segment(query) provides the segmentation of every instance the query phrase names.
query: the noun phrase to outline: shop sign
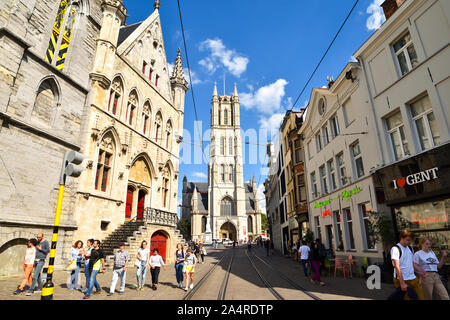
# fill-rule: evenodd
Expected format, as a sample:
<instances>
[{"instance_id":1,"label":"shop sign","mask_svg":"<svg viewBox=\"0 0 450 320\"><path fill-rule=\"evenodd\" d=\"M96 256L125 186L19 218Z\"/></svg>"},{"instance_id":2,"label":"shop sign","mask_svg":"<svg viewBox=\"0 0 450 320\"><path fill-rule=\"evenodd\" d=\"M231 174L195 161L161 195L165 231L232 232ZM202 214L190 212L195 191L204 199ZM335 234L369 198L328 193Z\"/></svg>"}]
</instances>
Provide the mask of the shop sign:
<instances>
[{"instance_id":1,"label":"shop sign","mask_svg":"<svg viewBox=\"0 0 450 320\"><path fill-rule=\"evenodd\" d=\"M425 218L420 218L416 217L419 215L416 213L414 214L413 214L411 223L414 224L435 224L447 222L449 221L448 218L448 213L444 215L438 216L433 216Z\"/></svg>"},{"instance_id":2,"label":"shop sign","mask_svg":"<svg viewBox=\"0 0 450 320\"><path fill-rule=\"evenodd\" d=\"M344 200L344 199L348 202L349 202L352 196L361 192L361 188L357 186L356 186L351 190L346 190L341 192L341 199Z\"/></svg>"},{"instance_id":3,"label":"shop sign","mask_svg":"<svg viewBox=\"0 0 450 320\"><path fill-rule=\"evenodd\" d=\"M319 208L326 205L330 204L332 199L330 197L328 200L321 202L319 202L315 201L314 204L314 208Z\"/></svg>"},{"instance_id":4,"label":"shop sign","mask_svg":"<svg viewBox=\"0 0 450 320\"><path fill-rule=\"evenodd\" d=\"M392 181L394 185L394 189L403 188L407 185L411 186L417 184L436 179L438 178L437 175L438 167L433 168L409 175L406 178L404 177L397 179L392 180Z\"/></svg>"},{"instance_id":5,"label":"shop sign","mask_svg":"<svg viewBox=\"0 0 450 320\"><path fill-rule=\"evenodd\" d=\"M331 216L331 211L328 209L327 209L322 213L323 217L324 217L328 216L326 215Z\"/></svg>"}]
</instances>

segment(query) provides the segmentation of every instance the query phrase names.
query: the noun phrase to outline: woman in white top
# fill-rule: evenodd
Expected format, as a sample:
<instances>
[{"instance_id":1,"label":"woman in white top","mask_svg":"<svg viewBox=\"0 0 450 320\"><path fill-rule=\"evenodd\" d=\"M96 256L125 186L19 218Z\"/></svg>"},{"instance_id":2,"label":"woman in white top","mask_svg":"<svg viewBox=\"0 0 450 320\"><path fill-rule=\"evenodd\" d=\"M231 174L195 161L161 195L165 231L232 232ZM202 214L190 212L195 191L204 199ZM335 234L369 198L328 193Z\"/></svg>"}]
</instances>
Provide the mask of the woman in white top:
<instances>
[{"instance_id":1,"label":"woman in white top","mask_svg":"<svg viewBox=\"0 0 450 320\"><path fill-rule=\"evenodd\" d=\"M71 256L70 261L76 260L76 269L72 270L71 273L70 278L70 282L68 286L68 290L77 290L78 288L78 278L81 267L81 264L84 251L83 248L83 243L81 240L77 240L79 241L76 241L71 249Z\"/></svg>"},{"instance_id":2,"label":"woman in white top","mask_svg":"<svg viewBox=\"0 0 450 320\"><path fill-rule=\"evenodd\" d=\"M442 268L445 258L447 254L446 250L442 251L442 256L440 262L437 258L435 254L431 249L431 244L430 240L422 237L419 241L419 246L420 250L415 253L413 259L414 264L420 266L426 273L422 276L422 280L421 282L425 301L426 300L432 300L433 295L440 300L449 300L449 296L447 291L442 282L438 273L438 269Z\"/></svg>"},{"instance_id":3,"label":"woman in white top","mask_svg":"<svg viewBox=\"0 0 450 320\"><path fill-rule=\"evenodd\" d=\"M14 293L14 294L18 294L24 291L24 289L26 285L31 286L32 282L32 271L33 271L36 252L35 246L37 245L37 240L35 239L30 239L27 244L26 254L25 255L23 263L24 275L21 283L18 287Z\"/></svg>"},{"instance_id":4,"label":"woman in white top","mask_svg":"<svg viewBox=\"0 0 450 320\"><path fill-rule=\"evenodd\" d=\"M202 261L201 263L204 264L204 258L207 254L206 249L203 243L201 244L200 245L200 254Z\"/></svg>"},{"instance_id":5,"label":"woman in white top","mask_svg":"<svg viewBox=\"0 0 450 320\"><path fill-rule=\"evenodd\" d=\"M162 258L159 254L159 250L155 247L152 252L154 253L150 257L149 262L152 280L152 288L153 290L157 290L158 280L159 275L161 266L165 271L165 264Z\"/></svg>"},{"instance_id":6,"label":"woman in white top","mask_svg":"<svg viewBox=\"0 0 450 320\"><path fill-rule=\"evenodd\" d=\"M191 248L187 248L187 255L185 259L185 263L184 267L185 271L186 285L185 290L186 292L189 288L193 289L194 284L194 280L195 264L197 263L197 259ZM189 280L191 280L190 286L189 284Z\"/></svg>"},{"instance_id":7,"label":"woman in white top","mask_svg":"<svg viewBox=\"0 0 450 320\"><path fill-rule=\"evenodd\" d=\"M137 279L138 285L137 290L142 290L144 285L145 285L145 281L147 270L148 263L147 263L149 259L150 251L147 247L147 243L144 239L144 241L142 241L140 249L138 249L137 258L138 259L140 264L139 265L137 272Z\"/></svg>"}]
</instances>

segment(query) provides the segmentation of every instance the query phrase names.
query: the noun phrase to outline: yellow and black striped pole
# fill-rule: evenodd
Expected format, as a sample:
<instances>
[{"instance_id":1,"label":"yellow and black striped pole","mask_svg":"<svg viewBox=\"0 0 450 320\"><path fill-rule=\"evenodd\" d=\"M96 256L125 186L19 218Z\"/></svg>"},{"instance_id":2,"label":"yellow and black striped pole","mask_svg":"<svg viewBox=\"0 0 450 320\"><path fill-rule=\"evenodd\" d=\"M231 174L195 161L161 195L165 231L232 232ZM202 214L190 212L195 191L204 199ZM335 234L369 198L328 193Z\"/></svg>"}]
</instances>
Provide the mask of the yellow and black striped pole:
<instances>
[{"instance_id":1,"label":"yellow and black striped pole","mask_svg":"<svg viewBox=\"0 0 450 320\"><path fill-rule=\"evenodd\" d=\"M77 165L82 163L83 159L87 158L86 156L75 151L71 151L65 153L60 176L59 187L58 202L57 200L56 213L54 223L52 240L47 275L46 283L44 284L41 296L41 300L52 300L53 298L54 285L52 281L55 261L55 257L61 213L64 192L64 188L67 176L75 177L79 177L84 169Z\"/></svg>"},{"instance_id":2,"label":"yellow and black striped pole","mask_svg":"<svg viewBox=\"0 0 450 320\"><path fill-rule=\"evenodd\" d=\"M53 298L54 285L52 279L54 268L54 264L58 234L61 212L62 204L63 200L64 188L64 184L61 184L59 188L58 200L57 203L55 219L54 223L52 240L49 261L46 284L44 284L41 297L41 300L52 300Z\"/></svg>"}]
</instances>

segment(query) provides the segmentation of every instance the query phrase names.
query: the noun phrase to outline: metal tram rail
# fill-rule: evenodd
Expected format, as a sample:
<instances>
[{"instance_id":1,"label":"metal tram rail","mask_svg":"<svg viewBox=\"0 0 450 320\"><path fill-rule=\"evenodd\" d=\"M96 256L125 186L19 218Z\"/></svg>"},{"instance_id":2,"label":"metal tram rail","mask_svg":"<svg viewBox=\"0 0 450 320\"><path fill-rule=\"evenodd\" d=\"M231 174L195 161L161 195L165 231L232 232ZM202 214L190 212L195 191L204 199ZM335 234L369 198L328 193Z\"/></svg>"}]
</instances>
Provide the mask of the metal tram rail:
<instances>
[{"instance_id":1,"label":"metal tram rail","mask_svg":"<svg viewBox=\"0 0 450 320\"><path fill-rule=\"evenodd\" d=\"M228 285L229 276L231 271L232 264L234 259L234 250L232 254L227 254L225 253L220 259L202 278L192 290L188 293L186 295L183 299L184 300L191 300L192 298L207 280L211 275L217 267L222 262L226 255L227 256L231 256L230 262L229 262L226 274L222 282L217 299L218 300L224 300L225 298L226 293L226 289Z\"/></svg>"},{"instance_id":2,"label":"metal tram rail","mask_svg":"<svg viewBox=\"0 0 450 320\"><path fill-rule=\"evenodd\" d=\"M269 263L264 259L255 254L253 254L253 256L260 260L263 263L272 270L281 278L290 284L291 286L305 294L315 300L321 300L319 297L313 294L301 286L299 285L284 274L278 270L277 270Z\"/></svg>"}]
</instances>

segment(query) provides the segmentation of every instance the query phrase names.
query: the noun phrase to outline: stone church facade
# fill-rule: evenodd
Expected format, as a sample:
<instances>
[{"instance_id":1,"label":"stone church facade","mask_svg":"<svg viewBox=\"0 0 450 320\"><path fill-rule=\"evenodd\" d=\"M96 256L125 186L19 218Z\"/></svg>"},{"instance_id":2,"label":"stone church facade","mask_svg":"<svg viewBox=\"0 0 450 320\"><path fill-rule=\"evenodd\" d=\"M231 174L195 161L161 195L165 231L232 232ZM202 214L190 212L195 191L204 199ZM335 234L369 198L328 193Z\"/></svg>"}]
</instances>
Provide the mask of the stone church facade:
<instances>
[{"instance_id":1,"label":"stone church facade","mask_svg":"<svg viewBox=\"0 0 450 320\"><path fill-rule=\"evenodd\" d=\"M64 264L73 241L91 238L104 239L125 221L142 218L157 211L166 214L176 214L176 203L179 156L179 146L183 124L184 100L187 84L184 78L180 53L176 57L173 74L169 75L159 15L159 2L155 4L156 9L146 20L129 26L125 25L127 13L121 0L9 0L0 2L0 277L19 273L26 241L41 231L47 240L51 241L62 159L66 151L73 150L87 154L86 170L79 179L67 178L56 255L56 266ZM162 230L161 234L169 240L168 248L173 248L175 239Z\"/></svg>"},{"instance_id":2,"label":"stone church facade","mask_svg":"<svg viewBox=\"0 0 450 320\"><path fill-rule=\"evenodd\" d=\"M261 234L261 213L257 197L257 187L255 178L249 182L244 182L240 120L240 105L236 85L232 96L224 95L219 96L215 85L213 93L211 113L211 123L210 154L208 168L208 183L190 182L184 176L183 183L182 217L191 221L191 239L208 243L213 239L227 238L238 241L246 241L250 239L254 239Z\"/></svg>"}]
</instances>

